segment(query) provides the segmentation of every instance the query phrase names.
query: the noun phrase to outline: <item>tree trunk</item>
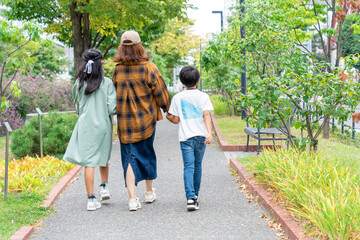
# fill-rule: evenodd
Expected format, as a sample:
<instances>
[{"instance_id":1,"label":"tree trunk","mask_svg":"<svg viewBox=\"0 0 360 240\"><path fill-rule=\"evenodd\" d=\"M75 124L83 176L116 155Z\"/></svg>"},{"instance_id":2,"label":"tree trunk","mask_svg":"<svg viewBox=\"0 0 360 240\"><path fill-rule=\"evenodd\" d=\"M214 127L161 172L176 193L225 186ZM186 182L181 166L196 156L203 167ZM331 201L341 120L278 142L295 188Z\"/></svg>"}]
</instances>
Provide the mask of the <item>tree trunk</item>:
<instances>
[{"instance_id":1,"label":"tree trunk","mask_svg":"<svg viewBox=\"0 0 360 240\"><path fill-rule=\"evenodd\" d=\"M313 152L317 153L318 147L318 140L312 140L314 141L313 148Z\"/></svg>"},{"instance_id":2,"label":"tree trunk","mask_svg":"<svg viewBox=\"0 0 360 240\"><path fill-rule=\"evenodd\" d=\"M70 6L70 11L73 30L73 36L74 58L74 62L75 78L79 77L77 75L78 69L81 65L82 61L82 55L84 51L90 48L90 37L89 18L89 14L87 13L82 13L77 10L78 6L79 6L77 2L72 2Z\"/></svg>"},{"instance_id":3,"label":"tree trunk","mask_svg":"<svg viewBox=\"0 0 360 240\"><path fill-rule=\"evenodd\" d=\"M322 138L327 139L329 139L330 123L330 118L326 116L324 120L325 122L323 130Z\"/></svg>"}]
</instances>

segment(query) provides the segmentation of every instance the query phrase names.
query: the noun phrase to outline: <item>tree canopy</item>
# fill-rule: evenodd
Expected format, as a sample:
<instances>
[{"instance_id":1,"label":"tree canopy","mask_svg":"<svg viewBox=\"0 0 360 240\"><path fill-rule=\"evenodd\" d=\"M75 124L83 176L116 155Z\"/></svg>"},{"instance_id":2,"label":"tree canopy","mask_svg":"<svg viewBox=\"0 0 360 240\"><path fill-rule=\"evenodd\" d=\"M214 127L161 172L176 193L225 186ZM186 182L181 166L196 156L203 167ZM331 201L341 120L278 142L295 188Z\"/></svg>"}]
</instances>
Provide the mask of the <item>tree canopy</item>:
<instances>
[{"instance_id":1,"label":"tree canopy","mask_svg":"<svg viewBox=\"0 0 360 240\"><path fill-rule=\"evenodd\" d=\"M145 46L158 38L164 32L166 23L173 18L186 18L185 11L187 5L185 0L87 0L19 0L15 1L5 0L0 0L1 3L11 8L6 12L6 16L10 19L29 20L33 19L46 25L45 31L52 34L63 43L74 47L75 69L80 64L83 51L89 48L96 47L103 51L105 55L113 48L119 45L120 37L123 32L130 29L138 31Z\"/></svg>"},{"instance_id":2,"label":"tree canopy","mask_svg":"<svg viewBox=\"0 0 360 240\"><path fill-rule=\"evenodd\" d=\"M0 111L6 110L10 104L10 100L12 96L16 97L20 96L20 90L18 85L14 80L17 74L24 69L29 68L33 63L32 55L34 52L25 48L32 43L36 43L44 47L49 46L50 42L47 40L43 41L40 37L42 30L41 26L33 22L25 22L23 28L18 28L10 22L0 21L0 101L1 99Z\"/></svg>"},{"instance_id":3,"label":"tree canopy","mask_svg":"<svg viewBox=\"0 0 360 240\"><path fill-rule=\"evenodd\" d=\"M150 48L152 55L154 63L163 68L164 79L169 82L172 75L172 70L177 64L181 64L181 62L189 54L192 49L198 49L200 46L200 38L196 35L192 35L190 28L194 23L192 20L175 18L168 23L165 27L164 34L158 39L151 43Z\"/></svg>"}]
</instances>

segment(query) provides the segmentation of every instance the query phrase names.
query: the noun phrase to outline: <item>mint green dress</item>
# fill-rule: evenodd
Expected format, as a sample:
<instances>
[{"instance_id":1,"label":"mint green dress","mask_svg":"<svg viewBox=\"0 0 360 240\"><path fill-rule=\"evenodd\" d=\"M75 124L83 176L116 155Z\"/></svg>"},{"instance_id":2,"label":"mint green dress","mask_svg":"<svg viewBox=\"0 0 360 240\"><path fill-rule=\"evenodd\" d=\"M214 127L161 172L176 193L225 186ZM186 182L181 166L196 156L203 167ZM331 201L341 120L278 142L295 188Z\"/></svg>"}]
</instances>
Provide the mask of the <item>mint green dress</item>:
<instances>
[{"instance_id":1,"label":"mint green dress","mask_svg":"<svg viewBox=\"0 0 360 240\"><path fill-rule=\"evenodd\" d=\"M74 129L63 159L68 162L79 165L89 167L106 166L111 156L112 144L112 126L111 115L115 115L116 101L116 91L112 81L108 78L105 77L100 86L99 89L89 95L85 95L84 91L86 87L86 82L79 92L78 90L79 82L77 79L72 90L72 95L76 105L76 110L79 116L78 121Z\"/></svg>"}]
</instances>

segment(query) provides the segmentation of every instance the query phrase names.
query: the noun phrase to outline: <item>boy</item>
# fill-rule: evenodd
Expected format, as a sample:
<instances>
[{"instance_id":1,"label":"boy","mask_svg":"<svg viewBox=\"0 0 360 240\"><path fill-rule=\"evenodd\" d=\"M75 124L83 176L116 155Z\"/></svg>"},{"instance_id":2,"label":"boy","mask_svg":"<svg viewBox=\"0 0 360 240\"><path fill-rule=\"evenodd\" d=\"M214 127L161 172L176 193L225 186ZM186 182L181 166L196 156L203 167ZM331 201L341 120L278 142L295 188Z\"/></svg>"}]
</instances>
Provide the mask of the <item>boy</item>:
<instances>
[{"instance_id":1,"label":"boy","mask_svg":"<svg viewBox=\"0 0 360 240\"><path fill-rule=\"evenodd\" d=\"M169 121L176 124L180 123L178 134L183 158L184 170L184 182L187 201L187 210L191 211L199 209L198 196L201 182L202 168L202 159L204 155L206 144L210 144L212 141L212 135L211 120L209 112L214 109L208 95L196 89L196 85L198 84L200 77L198 70L193 66L188 65L182 68L179 76L182 83L187 88L174 96L169 110L166 116Z\"/></svg>"}]
</instances>

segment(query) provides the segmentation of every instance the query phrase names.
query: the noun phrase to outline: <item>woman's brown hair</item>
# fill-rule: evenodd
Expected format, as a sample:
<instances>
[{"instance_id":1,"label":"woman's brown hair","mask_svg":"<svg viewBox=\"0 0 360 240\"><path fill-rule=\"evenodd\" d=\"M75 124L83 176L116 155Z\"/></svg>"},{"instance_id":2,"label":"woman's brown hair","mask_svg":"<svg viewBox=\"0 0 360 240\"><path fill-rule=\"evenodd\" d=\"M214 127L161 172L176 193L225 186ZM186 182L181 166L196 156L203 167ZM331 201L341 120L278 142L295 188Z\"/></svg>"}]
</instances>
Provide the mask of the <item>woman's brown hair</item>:
<instances>
[{"instance_id":1,"label":"woman's brown hair","mask_svg":"<svg viewBox=\"0 0 360 240\"><path fill-rule=\"evenodd\" d=\"M139 44L131 45L123 45L121 44L118 48L118 49L117 53L113 59L114 62L121 63L137 63L145 61L148 61L151 57L152 56L146 54L145 49L140 42Z\"/></svg>"}]
</instances>

